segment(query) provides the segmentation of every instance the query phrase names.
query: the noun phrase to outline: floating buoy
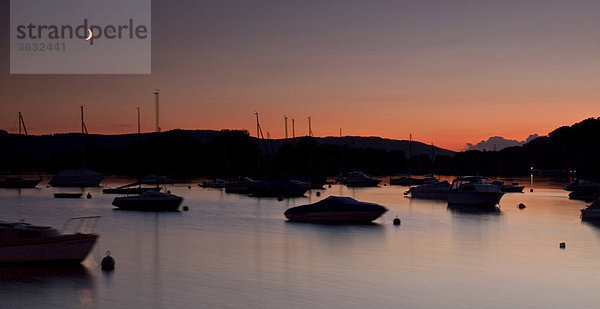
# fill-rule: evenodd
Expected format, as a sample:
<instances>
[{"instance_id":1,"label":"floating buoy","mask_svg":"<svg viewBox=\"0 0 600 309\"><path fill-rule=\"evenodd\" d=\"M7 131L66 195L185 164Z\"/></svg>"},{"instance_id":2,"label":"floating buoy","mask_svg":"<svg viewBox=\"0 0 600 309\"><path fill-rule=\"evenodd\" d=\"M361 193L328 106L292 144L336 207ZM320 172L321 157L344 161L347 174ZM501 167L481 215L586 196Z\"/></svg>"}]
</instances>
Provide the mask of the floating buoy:
<instances>
[{"instance_id":1,"label":"floating buoy","mask_svg":"<svg viewBox=\"0 0 600 309\"><path fill-rule=\"evenodd\" d=\"M320 192L316 192L316 196L318 197L322 194Z\"/></svg>"},{"instance_id":2,"label":"floating buoy","mask_svg":"<svg viewBox=\"0 0 600 309\"><path fill-rule=\"evenodd\" d=\"M50 188L50 185L46 185L46 188Z\"/></svg>"},{"instance_id":3,"label":"floating buoy","mask_svg":"<svg viewBox=\"0 0 600 309\"><path fill-rule=\"evenodd\" d=\"M561 249L565 249L566 247L566 243L565 242L561 242L559 245L559 246Z\"/></svg>"},{"instance_id":4,"label":"floating buoy","mask_svg":"<svg viewBox=\"0 0 600 309\"><path fill-rule=\"evenodd\" d=\"M532 189L531 187L530 192L533 192L533 188Z\"/></svg>"},{"instance_id":5,"label":"floating buoy","mask_svg":"<svg viewBox=\"0 0 600 309\"><path fill-rule=\"evenodd\" d=\"M102 260L101 262L101 266L102 270L109 271L114 270L115 264L115 260L110 256L112 252L108 251L107 250L106 255Z\"/></svg>"},{"instance_id":6,"label":"floating buoy","mask_svg":"<svg viewBox=\"0 0 600 309\"><path fill-rule=\"evenodd\" d=\"M191 186L188 186L188 189L191 189Z\"/></svg>"},{"instance_id":7,"label":"floating buoy","mask_svg":"<svg viewBox=\"0 0 600 309\"><path fill-rule=\"evenodd\" d=\"M166 192L169 194L171 194L171 191L169 190Z\"/></svg>"},{"instance_id":8,"label":"floating buoy","mask_svg":"<svg viewBox=\"0 0 600 309\"><path fill-rule=\"evenodd\" d=\"M385 184L384 182L384 187L387 186L386 182Z\"/></svg>"},{"instance_id":9,"label":"floating buoy","mask_svg":"<svg viewBox=\"0 0 600 309\"><path fill-rule=\"evenodd\" d=\"M89 192L86 196L87 199L91 199L92 198L92 194L90 193Z\"/></svg>"},{"instance_id":10,"label":"floating buoy","mask_svg":"<svg viewBox=\"0 0 600 309\"><path fill-rule=\"evenodd\" d=\"M333 186L330 184L329 183L328 188L331 188Z\"/></svg>"},{"instance_id":11,"label":"floating buoy","mask_svg":"<svg viewBox=\"0 0 600 309\"><path fill-rule=\"evenodd\" d=\"M284 197L280 195L280 196L277 197L278 202L279 201L283 201Z\"/></svg>"},{"instance_id":12,"label":"floating buoy","mask_svg":"<svg viewBox=\"0 0 600 309\"><path fill-rule=\"evenodd\" d=\"M401 224L401 220L397 217L393 219L393 224L395 225L399 225Z\"/></svg>"},{"instance_id":13,"label":"floating buoy","mask_svg":"<svg viewBox=\"0 0 600 309\"><path fill-rule=\"evenodd\" d=\"M522 203L519 203L518 206L519 209L525 209L526 207L526 205Z\"/></svg>"},{"instance_id":14,"label":"floating buoy","mask_svg":"<svg viewBox=\"0 0 600 309\"><path fill-rule=\"evenodd\" d=\"M189 209L189 208L186 204L184 207L183 205L183 210L186 211L190 210Z\"/></svg>"}]
</instances>

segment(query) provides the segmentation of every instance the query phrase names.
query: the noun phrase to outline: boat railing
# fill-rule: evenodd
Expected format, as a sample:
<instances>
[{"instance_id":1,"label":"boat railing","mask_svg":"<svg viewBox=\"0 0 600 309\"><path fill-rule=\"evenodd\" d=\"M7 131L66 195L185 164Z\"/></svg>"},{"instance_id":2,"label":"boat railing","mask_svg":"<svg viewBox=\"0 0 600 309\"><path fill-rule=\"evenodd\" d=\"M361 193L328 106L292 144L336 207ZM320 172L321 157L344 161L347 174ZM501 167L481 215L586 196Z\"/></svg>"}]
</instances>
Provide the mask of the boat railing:
<instances>
[{"instance_id":1,"label":"boat railing","mask_svg":"<svg viewBox=\"0 0 600 309\"><path fill-rule=\"evenodd\" d=\"M101 216L86 216L82 217L76 217L68 219L63 226L62 233L69 231L73 234L89 234L94 231Z\"/></svg>"}]
</instances>

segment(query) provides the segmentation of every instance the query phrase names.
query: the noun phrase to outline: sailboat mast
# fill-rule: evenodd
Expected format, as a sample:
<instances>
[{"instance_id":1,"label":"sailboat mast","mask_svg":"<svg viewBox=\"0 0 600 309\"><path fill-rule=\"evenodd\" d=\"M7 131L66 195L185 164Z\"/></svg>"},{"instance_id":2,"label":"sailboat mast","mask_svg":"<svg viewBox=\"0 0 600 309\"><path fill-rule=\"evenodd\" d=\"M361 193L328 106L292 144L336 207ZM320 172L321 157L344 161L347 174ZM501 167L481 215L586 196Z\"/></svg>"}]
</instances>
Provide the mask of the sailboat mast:
<instances>
[{"instance_id":1,"label":"sailboat mast","mask_svg":"<svg viewBox=\"0 0 600 309\"><path fill-rule=\"evenodd\" d=\"M285 128L285 137L287 140L288 136L288 118L285 114L284 116Z\"/></svg>"},{"instance_id":2,"label":"sailboat mast","mask_svg":"<svg viewBox=\"0 0 600 309\"><path fill-rule=\"evenodd\" d=\"M308 136L311 137L313 136L311 125L311 118L313 118L309 116L308 118L307 116L308 120Z\"/></svg>"},{"instance_id":3,"label":"sailboat mast","mask_svg":"<svg viewBox=\"0 0 600 309\"><path fill-rule=\"evenodd\" d=\"M21 112L18 112L19 124L19 135L21 135L23 130L25 133L25 135L29 135L28 134L24 121L23 117Z\"/></svg>"},{"instance_id":4,"label":"sailboat mast","mask_svg":"<svg viewBox=\"0 0 600 309\"><path fill-rule=\"evenodd\" d=\"M86 134L88 133L87 130L84 120L84 105L80 106L81 114L81 132L82 134Z\"/></svg>"},{"instance_id":5,"label":"sailboat mast","mask_svg":"<svg viewBox=\"0 0 600 309\"><path fill-rule=\"evenodd\" d=\"M159 89L156 89L155 93L154 91L155 96L155 100L156 118L156 132L160 132L159 119Z\"/></svg>"}]
</instances>

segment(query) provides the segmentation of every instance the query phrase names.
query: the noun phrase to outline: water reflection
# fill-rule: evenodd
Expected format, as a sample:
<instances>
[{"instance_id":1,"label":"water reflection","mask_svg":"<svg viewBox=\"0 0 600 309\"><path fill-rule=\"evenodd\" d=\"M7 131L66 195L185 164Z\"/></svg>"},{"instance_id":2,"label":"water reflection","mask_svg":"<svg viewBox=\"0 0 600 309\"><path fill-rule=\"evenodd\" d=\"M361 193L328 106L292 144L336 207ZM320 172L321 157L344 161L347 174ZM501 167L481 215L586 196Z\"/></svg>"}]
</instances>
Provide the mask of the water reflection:
<instances>
[{"instance_id":1,"label":"water reflection","mask_svg":"<svg viewBox=\"0 0 600 309\"><path fill-rule=\"evenodd\" d=\"M489 208L479 208L471 206L456 204L447 204L447 209L451 212L456 214L473 215L494 215L501 216L502 214L501 210L497 207Z\"/></svg>"},{"instance_id":2,"label":"water reflection","mask_svg":"<svg viewBox=\"0 0 600 309\"><path fill-rule=\"evenodd\" d=\"M0 291L0 299L2 299L2 306L8 308L13 308L38 307L43 304L48 307L77 308L84 308L93 307L95 300L93 278L90 274L87 268L81 265L75 266L54 267L50 266L4 266L0 267L0 285L4 287Z\"/></svg>"}]
</instances>

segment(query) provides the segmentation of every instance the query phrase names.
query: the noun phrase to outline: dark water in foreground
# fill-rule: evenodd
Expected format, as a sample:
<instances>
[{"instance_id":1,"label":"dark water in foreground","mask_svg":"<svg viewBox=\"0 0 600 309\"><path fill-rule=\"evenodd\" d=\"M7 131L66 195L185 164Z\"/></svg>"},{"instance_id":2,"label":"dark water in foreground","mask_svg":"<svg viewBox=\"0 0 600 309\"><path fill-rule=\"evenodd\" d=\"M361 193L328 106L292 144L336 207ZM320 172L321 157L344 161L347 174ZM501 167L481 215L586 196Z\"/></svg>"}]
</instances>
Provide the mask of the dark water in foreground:
<instances>
[{"instance_id":1,"label":"dark water in foreground","mask_svg":"<svg viewBox=\"0 0 600 309\"><path fill-rule=\"evenodd\" d=\"M534 193L508 194L502 198L500 213L473 213L448 207L444 202L410 199L402 196L407 187L389 187L353 189L335 185L317 198L313 190L311 197L279 201L227 194L217 189L203 189L196 186L170 186L173 193L182 195L190 208L189 212L155 213L115 211L110 204L115 195L103 195L98 188L84 191L93 193L93 199L64 200L51 198L54 192L78 191L50 188L22 190L0 190L0 220L25 220L32 223L60 227L68 217L90 215L102 215L97 231L101 235L97 246L81 267L62 269L0 267L0 308L370 308L592 308L600 305L600 227L581 222L578 211L587 204L568 199L562 184L536 184ZM343 195L384 205L390 210L372 226L326 226L286 222L283 213L288 207L314 202L329 195ZM116 260L116 270L111 273L102 273L98 264L108 249ZM392 226L392 220L398 215L402 220L401 226ZM527 209L518 210L517 203L527 204ZM559 249L559 242L566 242L566 250Z\"/></svg>"}]
</instances>

